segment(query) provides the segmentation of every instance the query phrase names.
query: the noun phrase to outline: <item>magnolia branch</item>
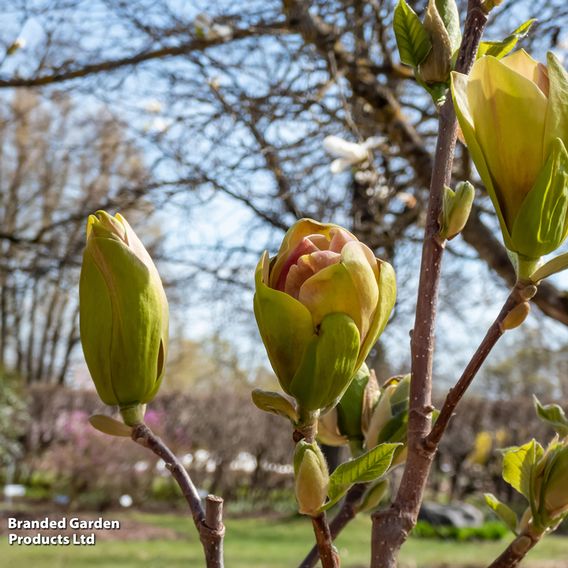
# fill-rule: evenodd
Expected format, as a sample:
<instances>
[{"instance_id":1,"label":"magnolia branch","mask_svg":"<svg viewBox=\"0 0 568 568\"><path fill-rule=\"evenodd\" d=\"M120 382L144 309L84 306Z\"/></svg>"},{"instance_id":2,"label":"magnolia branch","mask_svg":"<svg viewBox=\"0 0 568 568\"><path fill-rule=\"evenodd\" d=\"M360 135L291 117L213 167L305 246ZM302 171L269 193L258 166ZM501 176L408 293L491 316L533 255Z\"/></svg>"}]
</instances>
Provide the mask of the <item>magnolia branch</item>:
<instances>
[{"instance_id":1,"label":"magnolia branch","mask_svg":"<svg viewBox=\"0 0 568 568\"><path fill-rule=\"evenodd\" d=\"M168 469L179 486L188 504L204 550L207 568L224 568L223 551L223 542L225 530L222 519L223 499L210 494L206 499L204 508L196 488L186 470L173 453L158 436L153 433L145 424L139 424L132 429L132 439L142 446L147 448L164 461Z\"/></svg>"},{"instance_id":2,"label":"magnolia branch","mask_svg":"<svg viewBox=\"0 0 568 568\"><path fill-rule=\"evenodd\" d=\"M331 535L331 539L335 540L348 523L357 515L357 506L361 500L369 484L365 483L360 483L353 486L348 492L339 511L329 524L329 530ZM312 568L316 565L319 558L318 548L315 545L299 566L299 568Z\"/></svg>"},{"instance_id":3,"label":"magnolia branch","mask_svg":"<svg viewBox=\"0 0 568 568\"><path fill-rule=\"evenodd\" d=\"M488 568L514 568L519 565L519 564L530 550L540 541L540 535L534 535L522 534L513 540L505 550L496 560L492 562Z\"/></svg>"},{"instance_id":4,"label":"magnolia branch","mask_svg":"<svg viewBox=\"0 0 568 568\"><path fill-rule=\"evenodd\" d=\"M527 302L536 294L536 286L522 282L518 282L511 292L494 322L490 327L481 343L466 367L456 384L449 392L444 402L439 416L424 444L427 449L433 452L437 449L439 443L459 402L471 384L483 363L501 336L505 333L509 319L515 315L515 311L518 307Z\"/></svg>"},{"instance_id":5,"label":"magnolia branch","mask_svg":"<svg viewBox=\"0 0 568 568\"><path fill-rule=\"evenodd\" d=\"M439 132L431 182L420 274L415 326L413 331L411 348L412 360L412 377L409 407L408 442L408 457L398 493L391 507L373 516L373 531L371 564L373 568L395 568L398 552L416 522L434 453L423 445L430 428L432 407L431 399L433 355L434 351L436 310L444 243L440 241L438 221L442 206L443 187L450 184L456 138L457 121L451 98L448 98L440 111ZM480 0L469 0L463 39L456 66L457 71L468 73L475 59L478 47L487 19Z\"/></svg>"},{"instance_id":6,"label":"magnolia branch","mask_svg":"<svg viewBox=\"0 0 568 568\"><path fill-rule=\"evenodd\" d=\"M262 24L245 28L234 28L229 39L222 36L204 37L198 36L192 37L187 41L178 45L144 50L132 55L115 59L111 59L67 69L63 68L54 70L49 73L28 78L17 77L7 78L0 78L0 88L38 87L56 83L61 83L88 76L117 70L122 68L134 66L153 60L182 56L195 51L200 51L233 41L270 33L286 33L285 26L279 22Z\"/></svg>"}]
</instances>

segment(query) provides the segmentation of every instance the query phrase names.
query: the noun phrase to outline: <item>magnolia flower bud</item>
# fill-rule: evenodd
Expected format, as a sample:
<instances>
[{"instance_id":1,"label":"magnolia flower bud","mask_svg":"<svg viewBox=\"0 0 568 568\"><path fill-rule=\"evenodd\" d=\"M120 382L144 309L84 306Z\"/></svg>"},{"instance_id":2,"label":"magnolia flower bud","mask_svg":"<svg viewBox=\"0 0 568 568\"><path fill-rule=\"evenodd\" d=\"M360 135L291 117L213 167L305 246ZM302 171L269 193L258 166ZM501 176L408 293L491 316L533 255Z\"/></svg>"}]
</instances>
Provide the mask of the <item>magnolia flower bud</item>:
<instances>
[{"instance_id":1,"label":"magnolia flower bud","mask_svg":"<svg viewBox=\"0 0 568 568\"><path fill-rule=\"evenodd\" d=\"M554 55L549 53L546 67L533 59L523 49L501 60L491 56L484 56L477 60L469 76L452 73L452 92L460 127L475 164L495 207L506 247L519 256L518 273L521 277L531 276L522 272L534 270L534 261L558 248L568 235L568 155L566 147L568 143L568 74Z\"/></svg>"},{"instance_id":2,"label":"magnolia flower bud","mask_svg":"<svg viewBox=\"0 0 568 568\"><path fill-rule=\"evenodd\" d=\"M451 240L461 232L465 226L469 217L475 195L474 187L467 181L458 184L455 191L448 187L444 187L444 195L443 204L440 221L440 234L441 238Z\"/></svg>"},{"instance_id":3,"label":"magnolia flower bud","mask_svg":"<svg viewBox=\"0 0 568 568\"><path fill-rule=\"evenodd\" d=\"M326 460L316 442L311 443L301 440L296 446L294 457L295 491L300 513L307 515L313 515L317 514L320 508L326 501L329 482L329 475Z\"/></svg>"},{"instance_id":4,"label":"magnolia flower bud","mask_svg":"<svg viewBox=\"0 0 568 568\"><path fill-rule=\"evenodd\" d=\"M158 390L164 373L168 334L168 304L158 272L148 253L126 220L118 213L114 218L101 210L90 216L87 225L87 241L84 253L80 281L80 328L83 350L90 373L100 397L105 404L120 406L125 421L131 425L142 420L141 406L152 400Z\"/></svg>"},{"instance_id":5,"label":"magnolia flower bud","mask_svg":"<svg viewBox=\"0 0 568 568\"><path fill-rule=\"evenodd\" d=\"M333 407L343 394L386 325L395 301L396 289L394 271L388 263L375 258L370 249L360 242L349 232L336 225L318 223L308 219L301 219L287 232L277 256L270 260L265 252L257 268L254 306L258 327L273 368L284 391L295 398L303 411L313 411Z\"/></svg>"}]
</instances>

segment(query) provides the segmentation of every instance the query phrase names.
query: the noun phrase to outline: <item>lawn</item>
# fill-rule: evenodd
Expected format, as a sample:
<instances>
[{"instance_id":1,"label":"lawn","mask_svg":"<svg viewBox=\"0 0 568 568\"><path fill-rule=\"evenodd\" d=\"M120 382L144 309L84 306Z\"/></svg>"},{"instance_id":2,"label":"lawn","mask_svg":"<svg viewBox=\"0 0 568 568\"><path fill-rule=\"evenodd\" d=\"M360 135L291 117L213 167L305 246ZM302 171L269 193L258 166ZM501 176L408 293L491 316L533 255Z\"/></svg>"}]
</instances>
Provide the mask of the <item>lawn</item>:
<instances>
[{"instance_id":1,"label":"lawn","mask_svg":"<svg viewBox=\"0 0 568 568\"><path fill-rule=\"evenodd\" d=\"M147 540L107 540L101 535L94 547L30 546L9 546L5 533L0 540L0 556L3 565L50 568L162 568L198 568L204 565L201 556L200 546L190 523L186 518L172 515L156 515L132 513L128 515L106 515L106 518L117 518L144 527L169 530L172 537ZM228 519L225 545L228 568L289 568L297 565L311 544L311 524L305 519L295 518L290 520L256 519ZM507 541L463 543L411 538L403 550L401 566L412 568L445 566L449 568L484 566L502 551ZM370 519L361 518L352 523L337 542L343 560L342 568L368 567ZM550 536L531 553L524 565L528 568L568 568L568 538Z\"/></svg>"}]
</instances>

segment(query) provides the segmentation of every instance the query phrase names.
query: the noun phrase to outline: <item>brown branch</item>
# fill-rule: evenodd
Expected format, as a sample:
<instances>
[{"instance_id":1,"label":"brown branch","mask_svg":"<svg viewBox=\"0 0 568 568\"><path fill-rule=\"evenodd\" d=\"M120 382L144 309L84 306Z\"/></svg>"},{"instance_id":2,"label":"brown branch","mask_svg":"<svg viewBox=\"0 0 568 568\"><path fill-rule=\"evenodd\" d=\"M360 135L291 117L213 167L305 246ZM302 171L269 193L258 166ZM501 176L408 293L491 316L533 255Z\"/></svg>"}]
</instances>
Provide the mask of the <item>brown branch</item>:
<instances>
[{"instance_id":1,"label":"brown branch","mask_svg":"<svg viewBox=\"0 0 568 568\"><path fill-rule=\"evenodd\" d=\"M147 448L164 461L168 469L179 486L188 504L204 550L207 568L223 568L224 564L223 555L223 542L225 530L222 520L222 513L223 499L211 495L206 498L206 505L205 510L196 488L186 470L173 453L158 436L153 433L145 424L139 424L133 428L132 439L142 446Z\"/></svg>"},{"instance_id":2,"label":"brown branch","mask_svg":"<svg viewBox=\"0 0 568 568\"><path fill-rule=\"evenodd\" d=\"M372 568L395 568L398 552L416 522L434 453L424 446L424 442L430 428L432 406L431 401L433 355L434 351L436 308L444 244L440 241L438 220L442 205L443 187L450 184L456 138L456 117L451 98L448 98L440 111L439 131L431 183L421 265L415 325L411 341L412 369L408 432L408 457L398 493L391 507L373 516L373 531L371 564ZM456 67L458 71L468 73L473 63L479 42L487 21L487 16L481 9L481 0L469 0L463 40Z\"/></svg>"},{"instance_id":3,"label":"brown branch","mask_svg":"<svg viewBox=\"0 0 568 568\"><path fill-rule=\"evenodd\" d=\"M537 291L535 285L518 282L511 292L497 317L488 330L480 345L466 367L457 383L449 392L445 400L438 418L424 444L429 451L435 452L438 445L459 402L471 384L481 366L499 339L505 332L504 322L514 309L531 299Z\"/></svg>"},{"instance_id":4,"label":"brown branch","mask_svg":"<svg viewBox=\"0 0 568 568\"><path fill-rule=\"evenodd\" d=\"M317 516L311 518L314 531L319 552L319 556L321 560L322 568L339 568L340 564L338 555L334 549L330 529L326 519L325 511Z\"/></svg>"},{"instance_id":5,"label":"brown branch","mask_svg":"<svg viewBox=\"0 0 568 568\"><path fill-rule=\"evenodd\" d=\"M137 65L148 61L185 55L191 52L200 51L232 41L239 40L267 33L286 33L285 26L280 21L246 28L235 28L230 39L219 37L208 38L204 37L193 37L189 40L176 46L145 50L129 56L84 65L71 69L60 69L47 74L29 78L14 77L10 78L0 78L0 88L23 88L38 87L56 83L61 83L91 75L114 71L122 68Z\"/></svg>"},{"instance_id":6,"label":"brown branch","mask_svg":"<svg viewBox=\"0 0 568 568\"><path fill-rule=\"evenodd\" d=\"M512 541L506 549L496 560L492 562L488 568L513 568L519 565L519 564L530 550L539 542L542 535L522 534Z\"/></svg>"},{"instance_id":7,"label":"brown branch","mask_svg":"<svg viewBox=\"0 0 568 568\"><path fill-rule=\"evenodd\" d=\"M333 542L345 527L357 515L357 507L369 484L367 483L360 483L353 486L347 493L340 509L329 524L329 529ZM316 565L319 558L318 547L314 546L299 566L299 568L312 568Z\"/></svg>"}]
</instances>

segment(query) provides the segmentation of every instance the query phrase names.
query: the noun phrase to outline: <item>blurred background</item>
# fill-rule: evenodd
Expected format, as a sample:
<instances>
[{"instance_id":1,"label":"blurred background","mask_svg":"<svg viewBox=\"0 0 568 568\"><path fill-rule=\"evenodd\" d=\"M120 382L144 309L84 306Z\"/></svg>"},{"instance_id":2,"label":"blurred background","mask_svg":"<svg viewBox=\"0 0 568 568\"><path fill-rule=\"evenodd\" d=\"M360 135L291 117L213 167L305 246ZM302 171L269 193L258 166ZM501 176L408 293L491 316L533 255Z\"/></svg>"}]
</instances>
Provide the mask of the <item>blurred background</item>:
<instances>
[{"instance_id":1,"label":"blurred background","mask_svg":"<svg viewBox=\"0 0 568 568\"><path fill-rule=\"evenodd\" d=\"M162 391L148 412L148 421L182 458L201 490L224 496L234 536L273 530L261 541L292 536L294 544L276 553L286 567L300 560L312 537L295 516L290 458L292 445L287 422L259 412L249 400L252 387L277 388L255 326L252 305L254 267L264 249L274 254L286 229L301 216L344 225L396 268L400 294L393 318L369 359L381 383L392 375L409 371L409 331L412 327L424 216L437 125L435 108L399 61L392 31L393 0L242 1L122 0L0 0L0 486L4 487L1 513L39 516L56 511L120 511L132 525L132 539L173 539L184 505L164 466L129 441L111 442L86 422L91 413L104 411L93 390L80 348L78 330L78 281L87 215L100 208L124 214L154 257L166 286L171 310L171 351ZM540 288L529 321L506 336L485 365L443 443L430 484L430 503L468 503L483 512L476 525L493 522L481 503L481 492L490 491L506 501L513 494L500 480L501 448L536 437L545 442L552 435L535 420L531 397L534 392L544 402L568 403L568 280L560 275ZM436 395L439 399L458 376L500 307L514 278L490 204L464 147L458 146L453 178L477 183L477 201L464 233L449 243L443 270L435 368ZM542 61L548 49L568 63L568 7L564 0L508 0L493 12L486 39L502 39L531 17L539 19L519 44ZM257 540L234 552L235 566L280 566ZM346 566L364 565L368 552L355 534L368 539L367 519L347 540ZM404 558L408 566L440 566L441 551L432 544ZM368 153L336 155L330 135L362 146ZM441 532L429 516L416 536L458 538L459 531ZM502 538L507 532L492 525L474 538ZM540 553L536 566L555 565L555 549ZM135 552L126 546L112 550L123 566ZM147 565L160 566L161 549L148 549ZM181 556L189 527L182 524ZM426 2L411 3L420 15ZM457 566L454 548L448 565Z\"/></svg>"}]
</instances>

